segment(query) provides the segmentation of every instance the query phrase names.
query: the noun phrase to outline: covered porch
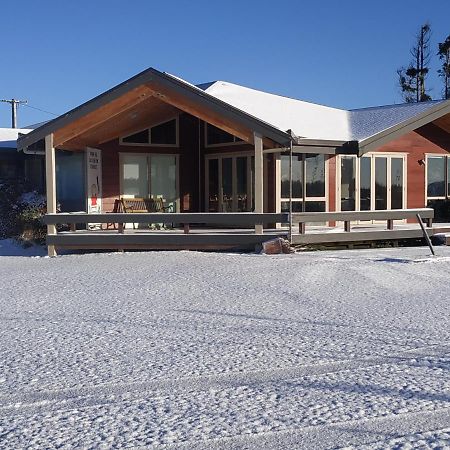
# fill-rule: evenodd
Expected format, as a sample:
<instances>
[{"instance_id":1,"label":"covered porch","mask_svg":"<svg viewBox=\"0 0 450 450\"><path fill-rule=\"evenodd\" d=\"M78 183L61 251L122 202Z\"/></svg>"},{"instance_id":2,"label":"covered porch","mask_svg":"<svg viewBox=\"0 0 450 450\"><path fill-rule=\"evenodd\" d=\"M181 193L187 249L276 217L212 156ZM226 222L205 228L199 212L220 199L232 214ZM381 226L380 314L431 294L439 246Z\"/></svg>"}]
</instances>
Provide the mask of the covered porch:
<instances>
[{"instance_id":1,"label":"covered porch","mask_svg":"<svg viewBox=\"0 0 450 450\"><path fill-rule=\"evenodd\" d=\"M45 148L47 212L50 216L58 213L57 177L64 177L64 173L56 173L55 154L60 151L86 154L84 171L87 214L117 213L115 206L118 200L131 198L160 199L166 213L231 212L276 213L269 191L276 188L272 179L273 169L265 161L264 152L285 151L291 147L293 138L290 133L278 129L207 94L201 89L172 76L153 69L149 69L47 124L20 138L19 144L22 149L41 147ZM50 255L55 255L57 245L52 240L56 234L56 224L48 223L48 246ZM103 227L101 220L95 221L93 215L86 227L100 238ZM244 226L254 228L253 234L263 234L263 224L253 219ZM117 222L133 225L138 222L128 217ZM228 154L229 158L224 159L217 157L218 152ZM173 218L169 221L177 226L184 223ZM277 219L274 215L267 223L274 225ZM226 220L221 226L230 227ZM270 182L263 182L265 176ZM147 234L141 231L138 236Z\"/></svg>"},{"instance_id":2,"label":"covered porch","mask_svg":"<svg viewBox=\"0 0 450 450\"><path fill-rule=\"evenodd\" d=\"M203 90L173 76L149 68L140 74L20 138L18 144L21 149L44 148L46 168L48 247L49 255L56 256L56 249L65 247L118 249L133 248L229 248L251 246L279 236L288 238L291 243L324 242L323 230L315 233L316 237L305 238L303 225L310 222L329 225L342 220L344 237L333 232L333 239L345 240L352 221L376 220L379 216L366 218L352 212L348 220L330 216L328 203L334 196L329 168L334 154L357 155L358 147L355 142L310 140L296 137L290 130L283 131L210 95ZM56 173L55 155L60 151L85 155L83 179L85 183L85 210L58 214L57 177L65 177L64 173ZM376 223L371 235L359 235L373 240L420 236L421 230L416 223L407 229L392 231L394 220L415 219L416 211L398 210L382 212L386 227L382 230ZM117 202L131 199L153 200L161 205L161 209L117 210ZM149 224L171 224L156 230L148 228ZM70 225L64 232L56 232L59 224ZM424 219L431 219L430 212L423 210ZM114 230L107 229L110 223L117 224ZM358 240L358 235L353 232L350 240Z\"/></svg>"}]
</instances>

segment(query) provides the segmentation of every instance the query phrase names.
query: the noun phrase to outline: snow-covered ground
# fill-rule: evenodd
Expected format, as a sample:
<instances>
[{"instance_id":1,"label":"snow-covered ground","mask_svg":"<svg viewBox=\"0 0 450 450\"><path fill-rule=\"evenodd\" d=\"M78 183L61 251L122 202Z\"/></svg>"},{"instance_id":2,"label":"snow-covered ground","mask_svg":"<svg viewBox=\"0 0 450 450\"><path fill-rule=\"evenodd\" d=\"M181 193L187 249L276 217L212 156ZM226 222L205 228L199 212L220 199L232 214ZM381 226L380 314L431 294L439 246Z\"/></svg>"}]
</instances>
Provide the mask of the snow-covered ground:
<instances>
[{"instance_id":1,"label":"snow-covered ground","mask_svg":"<svg viewBox=\"0 0 450 450\"><path fill-rule=\"evenodd\" d=\"M404 448L450 448L450 248L437 248L438 258L429 258L427 247L394 249L321 252L273 256L216 253L160 252L61 256L57 258L0 257L0 448L164 448L203 449Z\"/></svg>"}]
</instances>

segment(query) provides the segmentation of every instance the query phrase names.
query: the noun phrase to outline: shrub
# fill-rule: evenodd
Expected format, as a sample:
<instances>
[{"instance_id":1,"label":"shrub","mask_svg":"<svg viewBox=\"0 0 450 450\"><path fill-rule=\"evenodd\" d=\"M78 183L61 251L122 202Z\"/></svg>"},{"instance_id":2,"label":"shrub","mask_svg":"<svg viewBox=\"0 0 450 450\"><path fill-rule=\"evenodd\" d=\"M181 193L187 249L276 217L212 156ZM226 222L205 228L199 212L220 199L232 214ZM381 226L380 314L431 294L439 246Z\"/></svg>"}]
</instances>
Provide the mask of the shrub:
<instances>
[{"instance_id":1,"label":"shrub","mask_svg":"<svg viewBox=\"0 0 450 450\"><path fill-rule=\"evenodd\" d=\"M10 238L14 238L24 243L30 243L34 242L41 243L45 242L46 228L40 221L46 210L46 201L44 196L32 191L30 192L28 187L22 179L16 180L8 180L0 181L0 239Z\"/></svg>"}]
</instances>

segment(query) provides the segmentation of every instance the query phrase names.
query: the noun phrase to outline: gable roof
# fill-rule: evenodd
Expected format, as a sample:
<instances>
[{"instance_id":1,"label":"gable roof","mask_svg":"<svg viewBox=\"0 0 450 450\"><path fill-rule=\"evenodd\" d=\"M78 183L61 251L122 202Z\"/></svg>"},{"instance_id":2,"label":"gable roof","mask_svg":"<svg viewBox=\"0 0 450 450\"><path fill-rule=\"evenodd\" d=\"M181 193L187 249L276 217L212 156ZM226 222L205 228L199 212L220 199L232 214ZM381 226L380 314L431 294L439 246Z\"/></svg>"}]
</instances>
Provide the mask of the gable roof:
<instances>
[{"instance_id":1,"label":"gable roof","mask_svg":"<svg viewBox=\"0 0 450 450\"><path fill-rule=\"evenodd\" d=\"M443 103L444 100L433 101L414 103L408 103L380 106L357 109L349 110L350 131L352 139L360 141L407 120L427 111L434 106Z\"/></svg>"},{"instance_id":2,"label":"gable roof","mask_svg":"<svg viewBox=\"0 0 450 450\"><path fill-rule=\"evenodd\" d=\"M255 131L283 146L288 144L294 135L299 137L296 143L304 145L325 145L336 147L350 143L358 144L360 154L371 150L411 130L415 129L450 112L450 100L402 104L347 110L335 108L264 92L224 81L216 81L200 84L196 86L176 76L150 68L63 115L44 124L18 140L18 148L22 149L60 128L73 123L142 86L150 86L155 96L162 99L173 94L181 99L177 107L183 110L183 102L194 103L206 108L215 115L240 124L248 129Z\"/></svg>"},{"instance_id":3,"label":"gable roof","mask_svg":"<svg viewBox=\"0 0 450 450\"><path fill-rule=\"evenodd\" d=\"M153 68L149 68L120 84L66 113L44 124L26 135L20 136L18 140L18 149L22 149L35 143L50 134L74 123L97 111L102 110L102 123L106 122L109 118L105 110L105 106L115 101L118 102L127 95L133 100L133 98L153 97L164 100L169 92L171 96L177 96L178 107L182 108L183 101L189 104L195 103L216 115L241 125L281 145L287 145L291 139L290 134L263 120L244 111L240 110L225 102L209 94L203 90L175 76L161 72ZM142 93L139 88L143 89L149 86L156 91ZM111 117L118 114L117 110L113 111Z\"/></svg>"},{"instance_id":4,"label":"gable roof","mask_svg":"<svg viewBox=\"0 0 450 450\"><path fill-rule=\"evenodd\" d=\"M370 138L406 123L425 116L441 106L445 107L450 104L449 101L441 100L417 103L407 103L348 110L339 109L272 94L252 89L224 81L216 81L197 85L208 93L238 108L264 120L282 129L292 129L295 135L303 138L303 142L312 141L341 141L345 142L356 141L361 143Z\"/></svg>"}]
</instances>

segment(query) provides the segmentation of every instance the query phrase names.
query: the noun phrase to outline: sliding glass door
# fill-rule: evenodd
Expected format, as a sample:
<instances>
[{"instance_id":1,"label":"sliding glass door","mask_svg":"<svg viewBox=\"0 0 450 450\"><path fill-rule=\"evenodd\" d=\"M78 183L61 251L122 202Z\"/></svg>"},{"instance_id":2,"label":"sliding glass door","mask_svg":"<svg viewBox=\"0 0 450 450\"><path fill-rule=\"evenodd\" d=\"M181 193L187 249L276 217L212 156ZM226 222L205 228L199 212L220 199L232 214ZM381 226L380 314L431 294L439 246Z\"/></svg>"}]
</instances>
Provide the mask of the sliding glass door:
<instances>
[{"instance_id":1,"label":"sliding glass door","mask_svg":"<svg viewBox=\"0 0 450 450\"><path fill-rule=\"evenodd\" d=\"M178 210L178 165L178 155L154 154L130 154L122 153L120 156L121 180L121 196L127 198L163 198L171 213Z\"/></svg>"},{"instance_id":2,"label":"sliding glass door","mask_svg":"<svg viewBox=\"0 0 450 450\"><path fill-rule=\"evenodd\" d=\"M234 156L226 155L220 155L218 156L207 156L205 161L206 181L205 185L206 195L206 212L237 212L252 211L254 203L253 187L254 179L254 157L250 155L238 155Z\"/></svg>"},{"instance_id":3,"label":"sliding glass door","mask_svg":"<svg viewBox=\"0 0 450 450\"><path fill-rule=\"evenodd\" d=\"M374 210L401 209L406 207L405 156L401 155L371 154L359 158L351 155L341 155L338 167L338 197L340 201L339 206L341 211L357 211Z\"/></svg>"}]
</instances>

